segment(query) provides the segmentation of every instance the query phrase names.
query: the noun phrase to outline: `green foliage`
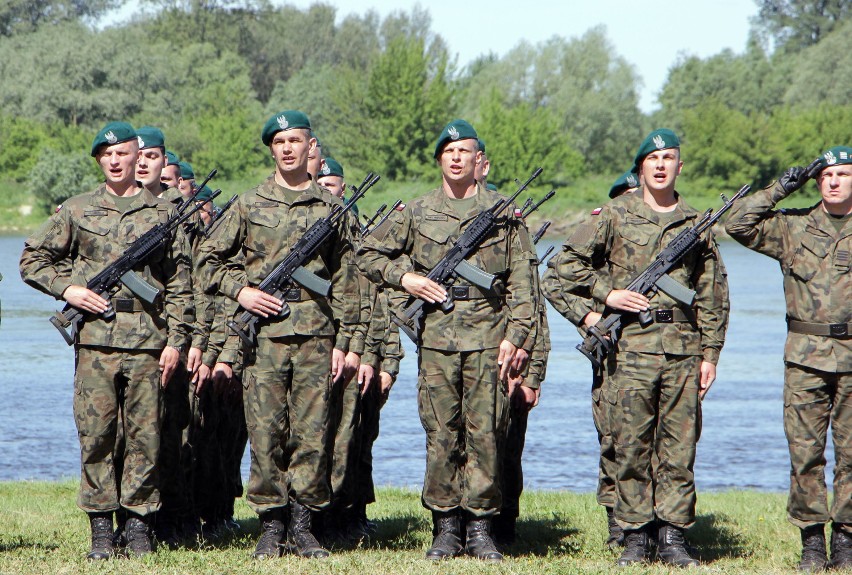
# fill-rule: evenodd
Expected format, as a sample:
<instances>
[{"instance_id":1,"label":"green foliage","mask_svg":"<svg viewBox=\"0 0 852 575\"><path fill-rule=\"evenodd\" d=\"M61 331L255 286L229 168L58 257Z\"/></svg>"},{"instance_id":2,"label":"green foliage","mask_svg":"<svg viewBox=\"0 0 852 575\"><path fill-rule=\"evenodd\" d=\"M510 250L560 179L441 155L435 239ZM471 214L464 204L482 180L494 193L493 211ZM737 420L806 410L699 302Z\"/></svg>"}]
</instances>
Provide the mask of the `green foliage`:
<instances>
[{"instance_id":1,"label":"green foliage","mask_svg":"<svg viewBox=\"0 0 852 575\"><path fill-rule=\"evenodd\" d=\"M849 56L852 52L852 19L848 19L844 23L840 24L820 42L803 50L793 59L784 96L784 103L800 109L829 104L840 106L848 105L852 100L852 60Z\"/></svg>"},{"instance_id":2,"label":"green foliage","mask_svg":"<svg viewBox=\"0 0 852 575\"><path fill-rule=\"evenodd\" d=\"M96 187L100 181L99 170L90 156L85 153L76 153L48 152L41 155L29 175L27 189L36 199L43 212L47 214L53 213L56 207L72 196L90 191Z\"/></svg>"},{"instance_id":3,"label":"green foliage","mask_svg":"<svg viewBox=\"0 0 852 575\"><path fill-rule=\"evenodd\" d=\"M91 20L120 5L123 0L5 0L0 6L0 36L30 33L41 26L50 25L70 21Z\"/></svg>"},{"instance_id":4,"label":"green foliage","mask_svg":"<svg viewBox=\"0 0 852 575\"><path fill-rule=\"evenodd\" d=\"M773 39L780 52L795 52L818 43L828 34L832 32L840 22L847 20L852 16L852 4L847 0L757 0L759 11L753 22L761 31Z\"/></svg>"},{"instance_id":5,"label":"green foliage","mask_svg":"<svg viewBox=\"0 0 852 575\"><path fill-rule=\"evenodd\" d=\"M44 127L29 119L4 115L0 115L0 171L5 177L20 181L24 179L37 161L37 153L47 136Z\"/></svg>"},{"instance_id":6,"label":"green foliage","mask_svg":"<svg viewBox=\"0 0 852 575\"><path fill-rule=\"evenodd\" d=\"M478 134L485 141L487 154L492 166L488 179L501 188L517 179L524 180L537 166L544 168L540 180L555 185L578 177L583 167L583 156L564 143L557 119L549 108L541 107L535 108L527 102L508 108L501 93L495 87L481 108L481 119L477 125Z\"/></svg>"}]
</instances>

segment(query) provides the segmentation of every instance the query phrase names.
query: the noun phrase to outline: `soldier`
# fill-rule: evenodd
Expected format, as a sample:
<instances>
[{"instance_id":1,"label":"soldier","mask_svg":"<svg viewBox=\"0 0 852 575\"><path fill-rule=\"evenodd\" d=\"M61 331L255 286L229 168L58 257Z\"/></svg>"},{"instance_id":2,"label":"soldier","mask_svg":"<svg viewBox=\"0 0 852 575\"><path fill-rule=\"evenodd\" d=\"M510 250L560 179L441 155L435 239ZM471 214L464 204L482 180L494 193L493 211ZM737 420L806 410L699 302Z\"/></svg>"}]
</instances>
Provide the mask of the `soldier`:
<instances>
[{"instance_id":1,"label":"soldier","mask_svg":"<svg viewBox=\"0 0 852 575\"><path fill-rule=\"evenodd\" d=\"M163 293L156 305L142 302L124 286L113 296L100 296L85 287L88 280L119 256L126 246L157 224L166 221L174 210L135 182L135 168L139 153L137 134L129 123L113 122L106 125L93 140L92 151L107 180L93 192L70 198L25 245L20 265L23 281L86 313L75 344L76 355L74 413L81 447L82 473L78 506L89 514L92 536L90 560L108 559L113 553L112 515L116 510L125 509L128 516L125 528L128 553L137 557L153 551L148 531L148 517L161 506L156 479L156 462L158 458L161 388L166 386L177 368L179 356L188 343L189 327L183 320L183 309L192 307L186 242L179 230L172 245L151 257L135 271ZM117 478L113 456L118 425L123 426L126 443L122 474ZM108 308L115 312L110 320L101 316Z\"/></svg>"},{"instance_id":2,"label":"soldier","mask_svg":"<svg viewBox=\"0 0 852 575\"><path fill-rule=\"evenodd\" d=\"M543 282L547 297L574 325L593 326L602 316L594 309L604 306L628 312L651 310L654 321L644 328L635 320L625 325L617 348L607 356L605 400L610 403L608 423L614 438L616 473L615 519L625 531L625 549L617 562L620 567L650 559L649 535L657 519L658 556L664 562L680 566L698 565L685 546L684 531L695 522L694 458L700 430L700 401L712 385L728 319L727 281L713 235L686 256L669 275L698 292L693 305L687 307L662 292L649 296L622 289L682 230L692 226L699 216L675 190L675 181L682 168L678 137L668 129L653 130L640 146L632 167L643 186L643 193L625 194L600 208L570 236L559 254L550 260ZM656 470L651 466L654 452L660 463Z\"/></svg>"},{"instance_id":3,"label":"soldier","mask_svg":"<svg viewBox=\"0 0 852 575\"><path fill-rule=\"evenodd\" d=\"M631 170L628 170L615 181L611 187L608 194L610 199L613 199L621 195L634 192L638 190L640 186L638 175Z\"/></svg>"},{"instance_id":4,"label":"soldier","mask_svg":"<svg viewBox=\"0 0 852 575\"><path fill-rule=\"evenodd\" d=\"M492 234L468 260L498 277L491 291L465 285L454 286L455 308L447 313L438 305L447 299L447 291L424 275L441 259L470 222L484 210L491 208L501 197L477 184L473 172L481 159L476 132L469 123L457 119L443 128L433 155L442 169L442 185L393 214L362 242L358 264L373 282L386 284L427 302L419 346L419 412L427 437L427 460L422 499L424 506L433 512L434 540L425 557L433 561L456 555L463 551L461 527L462 512L466 521L467 553L490 562L503 561L490 535L491 520L501 507L498 444L506 426L508 370L519 346L525 342L532 325L532 244L522 220L504 212Z\"/></svg>"},{"instance_id":5,"label":"soldier","mask_svg":"<svg viewBox=\"0 0 852 575\"><path fill-rule=\"evenodd\" d=\"M136 130L140 151L139 159L136 166L136 178L144 187L156 197L160 197L168 186L164 186L161 180L163 171L166 165L165 146L164 135L160 129L149 126L145 126Z\"/></svg>"},{"instance_id":6,"label":"soldier","mask_svg":"<svg viewBox=\"0 0 852 575\"><path fill-rule=\"evenodd\" d=\"M179 183L180 175L179 157L173 152L167 150L165 153L166 162L161 173L161 182L168 188L173 188L177 189Z\"/></svg>"},{"instance_id":7,"label":"soldier","mask_svg":"<svg viewBox=\"0 0 852 575\"><path fill-rule=\"evenodd\" d=\"M184 199L190 197L194 191L195 177L193 168L188 162L180 161L178 165L180 169L180 176L178 180L178 188Z\"/></svg>"},{"instance_id":8,"label":"soldier","mask_svg":"<svg viewBox=\"0 0 852 575\"><path fill-rule=\"evenodd\" d=\"M850 298L852 291L852 223L852 147L839 146L828 149L810 169L791 168L765 189L737 201L725 226L730 235L743 245L779 261L784 280L788 330L785 348L784 423L791 461L791 481L787 509L789 521L801 530L802 556L798 568L806 572L822 571L827 564L824 524L832 520L831 568L852 568L852 375L852 304ZM777 203L804 185L810 177L815 177L822 200L810 208L773 210ZM833 506L829 507L827 501L824 452L829 424L833 433L835 459Z\"/></svg>"},{"instance_id":9,"label":"soldier","mask_svg":"<svg viewBox=\"0 0 852 575\"><path fill-rule=\"evenodd\" d=\"M316 141L316 145L309 155L308 160L308 172L313 180L318 181L324 161L322 153L322 144L318 137L311 131L311 137Z\"/></svg>"},{"instance_id":10,"label":"soldier","mask_svg":"<svg viewBox=\"0 0 852 575\"><path fill-rule=\"evenodd\" d=\"M261 138L275 161L275 171L264 183L241 195L231 208L219 232L201 245L197 266L201 277L210 277L209 294L216 290L241 304L242 308L260 317L256 352L245 370L244 399L251 444L251 471L246 501L259 514L263 529L253 556L262 559L279 556L286 530L287 547L302 557L328 557L328 553L310 532L312 512L328 505L330 497L324 441L328 432L328 411L332 385L342 377L349 334L339 327L347 325L343 306L351 283L347 261L350 248L349 230L344 220L340 220L335 234L303 267L332 284L329 298L298 287L287 290L286 300L292 313L280 318L284 302L255 288L319 217L327 217L338 200L311 181L306 162L316 143L310 134L310 122L303 112L288 110L272 116L262 128ZM288 504L290 513L289 525L285 526Z\"/></svg>"}]
</instances>

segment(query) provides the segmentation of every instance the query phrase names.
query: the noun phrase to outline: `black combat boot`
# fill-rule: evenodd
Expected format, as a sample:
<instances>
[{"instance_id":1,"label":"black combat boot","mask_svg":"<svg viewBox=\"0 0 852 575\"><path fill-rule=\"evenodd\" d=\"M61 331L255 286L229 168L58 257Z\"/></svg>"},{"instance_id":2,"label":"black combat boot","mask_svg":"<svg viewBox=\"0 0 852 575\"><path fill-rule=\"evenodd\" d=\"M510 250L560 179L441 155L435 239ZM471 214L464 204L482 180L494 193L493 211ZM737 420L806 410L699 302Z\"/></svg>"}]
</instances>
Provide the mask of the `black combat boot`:
<instances>
[{"instance_id":1,"label":"black combat boot","mask_svg":"<svg viewBox=\"0 0 852 575\"><path fill-rule=\"evenodd\" d=\"M802 557L797 569L803 572L810 573L822 571L826 569L828 563L827 558L825 534L824 534L824 525L821 524L801 529L802 551Z\"/></svg>"},{"instance_id":2,"label":"black combat boot","mask_svg":"<svg viewBox=\"0 0 852 575\"><path fill-rule=\"evenodd\" d=\"M279 557L281 553L280 547L283 542L286 535L286 527L284 521L284 514L282 508L276 508L259 514L259 519L262 526L262 531L257 543L256 548L252 555L254 559L270 559Z\"/></svg>"},{"instance_id":3,"label":"black combat boot","mask_svg":"<svg viewBox=\"0 0 852 575\"><path fill-rule=\"evenodd\" d=\"M607 517L608 531L608 537L606 541L606 544L609 549L614 550L624 546L624 540L625 538L623 529L616 521L613 507L605 507Z\"/></svg>"},{"instance_id":4,"label":"black combat boot","mask_svg":"<svg viewBox=\"0 0 852 575\"><path fill-rule=\"evenodd\" d=\"M835 523L832 527L831 546L831 556L830 567L834 569L848 569L852 568L852 535L839 529L839 525Z\"/></svg>"},{"instance_id":5,"label":"black combat boot","mask_svg":"<svg viewBox=\"0 0 852 575\"><path fill-rule=\"evenodd\" d=\"M467 518L466 527L466 552L473 557L483 560L490 563L499 563L503 561L503 556L497 549L491 537L491 518L476 517L471 515Z\"/></svg>"},{"instance_id":6,"label":"black combat boot","mask_svg":"<svg viewBox=\"0 0 852 575\"><path fill-rule=\"evenodd\" d=\"M426 553L426 559L431 560L440 560L457 556L462 550L460 518L457 511L441 512L433 511L433 542L431 547Z\"/></svg>"},{"instance_id":7,"label":"black combat boot","mask_svg":"<svg viewBox=\"0 0 852 575\"><path fill-rule=\"evenodd\" d=\"M113 527L112 512L104 512L100 513L89 513L90 526L91 530L91 550L87 555L87 559L92 560L105 560L111 558L114 552L113 537Z\"/></svg>"},{"instance_id":8,"label":"black combat boot","mask_svg":"<svg viewBox=\"0 0 852 575\"><path fill-rule=\"evenodd\" d=\"M624 530L624 546L625 548L617 562L617 566L624 567L640 563L647 563L650 558L651 552L647 526L637 530Z\"/></svg>"},{"instance_id":9,"label":"black combat boot","mask_svg":"<svg viewBox=\"0 0 852 575\"><path fill-rule=\"evenodd\" d=\"M679 567L696 567L700 565L699 561L691 556L687 548L683 529L665 522L661 521L658 528L657 545L657 556L662 562Z\"/></svg>"},{"instance_id":10,"label":"black combat boot","mask_svg":"<svg viewBox=\"0 0 852 575\"><path fill-rule=\"evenodd\" d=\"M145 517L133 514L129 514L125 524L125 537L127 542L126 551L127 556L139 558L153 553L153 547Z\"/></svg>"},{"instance_id":11,"label":"black combat boot","mask_svg":"<svg viewBox=\"0 0 852 575\"><path fill-rule=\"evenodd\" d=\"M306 558L323 558L327 557L331 554L322 547L311 531L311 511L306 507L295 501L291 501L291 516L287 533L287 541L288 549L293 553Z\"/></svg>"}]
</instances>

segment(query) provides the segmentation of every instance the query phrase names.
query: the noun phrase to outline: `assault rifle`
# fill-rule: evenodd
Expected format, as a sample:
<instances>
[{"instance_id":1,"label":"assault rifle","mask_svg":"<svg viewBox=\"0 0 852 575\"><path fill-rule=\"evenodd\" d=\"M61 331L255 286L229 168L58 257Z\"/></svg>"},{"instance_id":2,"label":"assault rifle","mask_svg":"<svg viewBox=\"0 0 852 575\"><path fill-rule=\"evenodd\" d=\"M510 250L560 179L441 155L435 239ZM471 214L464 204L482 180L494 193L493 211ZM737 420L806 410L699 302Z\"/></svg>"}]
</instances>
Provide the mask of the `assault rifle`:
<instances>
[{"instance_id":1,"label":"assault rifle","mask_svg":"<svg viewBox=\"0 0 852 575\"><path fill-rule=\"evenodd\" d=\"M386 212L378 222L376 225L368 229L362 233L362 237L365 237L369 235L375 230L381 226L400 205L402 205L402 201L398 199L392 206L391 209Z\"/></svg>"},{"instance_id":2,"label":"assault rifle","mask_svg":"<svg viewBox=\"0 0 852 575\"><path fill-rule=\"evenodd\" d=\"M218 208L215 214L211 218L211 220L204 230L203 233L204 238L209 238L209 237L213 230L214 226L221 218L224 214L233 204L239 196L235 194L229 201L220 208Z\"/></svg>"},{"instance_id":3,"label":"assault rifle","mask_svg":"<svg viewBox=\"0 0 852 575\"><path fill-rule=\"evenodd\" d=\"M732 207L734 202L747 194L751 186L745 185L729 200L723 196L724 205L715 213L709 208L695 226L682 231L660 252L649 266L627 285L625 289L649 296L659 290L685 305L692 305L695 297L695 292L672 279L668 274L693 248L701 242L701 234L712 227L721 216ZM622 329L631 312L607 309L600 321L588 328L586 338L575 347L591 361L596 371L600 368L604 359L617 343ZM638 321L642 327L646 327L654 321L649 310L638 313Z\"/></svg>"},{"instance_id":4,"label":"assault rifle","mask_svg":"<svg viewBox=\"0 0 852 575\"><path fill-rule=\"evenodd\" d=\"M372 217L368 219L366 215L364 216L366 223L362 226L361 231L362 236L367 235L370 228L377 218L381 217L381 216L387 207L387 203L383 203L377 211Z\"/></svg>"},{"instance_id":5,"label":"assault rifle","mask_svg":"<svg viewBox=\"0 0 852 575\"><path fill-rule=\"evenodd\" d=\"M501 200L489 209L482 212L472 221L447 253L428 273L426 277L448 290L448 298L439 305L446 313L454 308L452 286L458 276L485 290L491 290L496 277L467 262L466 258L476 250L487 237L496 224L497 218L529 185L542 172L542 168L537 168L529 178L510 198ZM399 313L394 315L393 320L414 343L420 343L420 323L423 313L424 300L411 296L408 303Z\"/></svg>"},{"instance_id":6,"label":"assault rifle","mask_svg":"<svg viewBox=\"0 0 852 575\"><path fill-rule=\"evenodd\" d=\"M122 284L138 297L150 304L159 296L160 290L152 286L132 270L143 262L154 252L171 241L174 230L202 207L196 204L191 210L186 211L187 207L194 204L195 197L199 194L206 183L216 175L218 170L214 169L192 195L179 205L175 213L164 223L157 224L132 243L115 261L106 267L87 283L86 287L98 295L109 298L119 290ZM73 345L85 312L79 310L67 303L61 312L56 312L49 320L60 332L68 345ZM110 306L102 315L104 319L110 320L115 314L115 310ZM213 198L219 193L214 191Z\"/></svg>"},{"instance_id":7,"label":"assault rifle","mask_svg":"<svg viewBox=\"0 0 852 575\"><path fill-rule=\"evenodd\" d=\"M329 215L316 221L304 234L284 258L266 277L256 288L280 300L284 300L284 292L297 284L321 296L328 296L332 285L329 281L319 277L302 266L312 257L322 244L333 235L337 223L374 184L381 178L370 171L358 189L344 205L334 205ZM260 317L240 307L238 313L242 310L238 319L229 321L227 325L249 347L254 347L258 321ZM291 313L289 307L285 301L277 317L284 319Z\"/></svg>"}]
</instances>

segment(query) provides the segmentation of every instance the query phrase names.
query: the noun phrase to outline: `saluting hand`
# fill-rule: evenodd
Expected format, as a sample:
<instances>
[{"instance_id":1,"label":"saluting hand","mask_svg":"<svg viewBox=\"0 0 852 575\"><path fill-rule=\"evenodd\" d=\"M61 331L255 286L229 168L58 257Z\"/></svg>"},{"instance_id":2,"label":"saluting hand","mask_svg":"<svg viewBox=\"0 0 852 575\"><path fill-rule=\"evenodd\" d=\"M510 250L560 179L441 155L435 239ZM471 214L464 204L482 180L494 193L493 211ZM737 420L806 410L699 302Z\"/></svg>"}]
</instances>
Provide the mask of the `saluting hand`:
<instances>
[{"instance_id":1,"label":"saluting hand","mask_svg":"<svg viewBox=\"0 0 852 575\"><path fill-rule=\"evenodd\" d=\"M447 300L447 292L443 287L426 277L412 272L408 272L403 275L401 279L401 284L407 293L431 303L439 303Z\"/></svg>"},{"instance_id":2,"label":"saluting hand","mask_svg":"<svg viewBox=\"0 0 852 575\"><path fill-rule=\"evenodd\" d=\"M633 312L637 313L648 309L650 305L649 299L640 293L628 290L612 290L608 295L605 302L607 306L624 311Z\"/></svg>"},{"instance_id":3,"label":"saluting hand","mask_svg":"<svg viewBox=\"0 0 852 575\"><path fill-rule=\"evenodd\" d=\"M110 306L110 302L84 286L75 285L71 285L64 290L62 295L63 299L69 304L74 307L92 313L99 314L105 312Z\"/></svg>"},{"instance_id":4,"label":"saluting hand","mask_svg":"<svg viewBox=\"0 0 852 575\"><path fill-rule=\"evenodd\" d=\"M252 287L246 286L241 289L237 296L237 300L244 309L258 316L265 318L276 315L283 309L283 302L275 298L271 295Z\"/></svg>"}]
</instances>

